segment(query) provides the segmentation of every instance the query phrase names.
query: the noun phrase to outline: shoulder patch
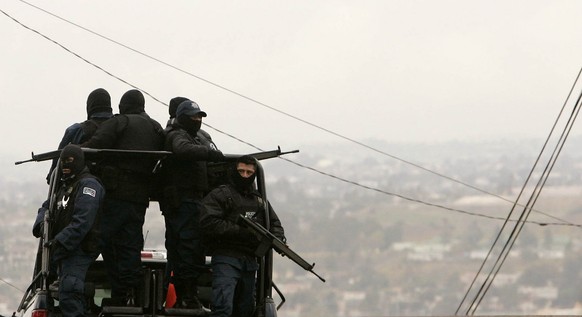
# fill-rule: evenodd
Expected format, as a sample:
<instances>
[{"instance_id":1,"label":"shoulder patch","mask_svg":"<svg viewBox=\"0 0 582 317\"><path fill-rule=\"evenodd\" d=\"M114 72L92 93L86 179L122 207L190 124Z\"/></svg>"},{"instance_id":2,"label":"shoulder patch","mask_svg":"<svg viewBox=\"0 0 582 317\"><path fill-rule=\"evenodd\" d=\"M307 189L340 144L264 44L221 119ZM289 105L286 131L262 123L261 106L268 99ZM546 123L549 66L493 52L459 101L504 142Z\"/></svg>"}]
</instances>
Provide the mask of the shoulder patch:
<instances>
[{"instance_id":1,"label":"shoulder patch","mask_svg":"<svg viewBox=\"0 0 582 317\"><path fill-rule=\"evenodd\" d=\"M91 197L96 197L96 190L92 188L88 187L84 187L82 192L84 193L82 194L93 196Z\"/></svg>"}]
</instances>

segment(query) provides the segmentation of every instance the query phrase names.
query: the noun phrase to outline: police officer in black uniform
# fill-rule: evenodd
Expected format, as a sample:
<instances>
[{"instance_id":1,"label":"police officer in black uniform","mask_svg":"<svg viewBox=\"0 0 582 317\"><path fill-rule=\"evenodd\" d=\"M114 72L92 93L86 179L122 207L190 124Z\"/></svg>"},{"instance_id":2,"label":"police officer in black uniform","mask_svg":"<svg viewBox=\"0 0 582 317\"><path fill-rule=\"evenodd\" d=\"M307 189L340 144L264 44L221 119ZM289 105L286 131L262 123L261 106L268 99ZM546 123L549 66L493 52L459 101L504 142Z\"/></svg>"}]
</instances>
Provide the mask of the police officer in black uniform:
<instances>
[{"instance_id":1,"label":"police officer in black uniform","mask_svg":"<svg viewBox=\"0 0 582 317\"><path fill-rule=\"evenodd\" d=\"M200 241L199 216L201 205L201 200L208 189L207 161L224 161L224 155L214 146L209 146L206 138L202 140L199 133L203 117L208 116L194 101L186 100L181 102L176 111L176 120L170 122L166 130L165 150L173 152L172 156L166 159L163 164L163 197L160 201L160 206L164 216L166 225L166 248L168 252L168 260L173 270L173 276L172 280L176 291L176 301L175 308L187 308L200 309L201 305L197 297L197 280L204 266L205 254Z\"/></svg>"},{"instance_id":2,"label":"police officer in black uniform","mask_svg":"<svg viewBox=\"0 0 582 317\"><path fill-rule=\"evenodd\" d=\"M87 271L90 265L98 257L98 221L105 193L101 184L89 171L85 164L83 152L79 146L70 144L64 147L60 155L60 168L62 172L61 185L56 195L57 207L49 236L50 240L44 243L51 249L51 262L58 266L59 288L59 305L63 316L84 316L87 308L85 303L84 284ZM42 234L42 226L45 214L49 207L49 201L45 201L39 211L32 233L39 238Z\"/></svg>"},{"instance_id":3,"label":"police officer in black uniform","mask_svg":"<svg viewBox=\"0 0 582 317\"><path fill-rule=\"evenodd\" d=\"M243 156L238 159L230 176L230 183L219 187L210 192L203 200L204 207L200 218L204 244L209 247L212 258L212 317L225 317L232 316L247 317L251 316L254 310L255 275L259 267L254 253L259 244L257 237L248 229L237 224L240 215L244 215L265 226L264 203L268 204L270 227L270 231L280 240L285 241L284 230L278 217L269 203L263 200L253 186L256 175L257 164L255 159L250 156Z\"/></svg>"},{"instance_id":4,"label":"police officer in black uniform","mask_svg":"<svg viewBox=\"0 0 582 317\"><path fill-rule=\"evenodd\" d=\"M169 107L169 113L170 117L167 123L166 130L165 128L166 134L170 130L173 124L176 123L176 112L178 107L181 103L185 101L189 101L190 99L183 97L175 97L170 100ZM200 128L196 134L196 136L202 144L214 150L218 150L217 146L213 141L209 133L204 130Z\"/></svg>"},{"instance_id":5,"label":"police officer in black uniform","mask_svg":"<svg viewBox=\"0 0 582 317\"><path fill-rule=\"evenodd\" d=\"M114 304L138 305L137 299L141 276L141 253L144 243L142 230L145 219L145 213L149 203L152 174L156 161L148 158L123 157L115 156L98 161L96 170L107 191L101 225L102 237L102 253L112 285L112 299ZM122 96L119 106L120 114L104 122L89 141L83 144L84 147L102 149L112 149L157 151L162 149L164 137L163 129L159 123L148 116L144 109L145 103L143 94L137 90L129 90Z\"/></svg>"},{"instance_id":6,"label":"police officer in black uniform","mask_svg":"<svg viewBox=\"0 0 582 317\"><path fill-rule=\"evenodd\" d=\"M80 144L90 139L93 135L101 123L112 117L111 99L109 94L104 88L99 88L92 91L89 95L86 102L87 120L80 123L75 123L67 128L57 148L61 149L70 143L75 144ZM57 159L54 159L46 179L49 183L51 173L57 165Z\"/></svg>"}]
</instances>

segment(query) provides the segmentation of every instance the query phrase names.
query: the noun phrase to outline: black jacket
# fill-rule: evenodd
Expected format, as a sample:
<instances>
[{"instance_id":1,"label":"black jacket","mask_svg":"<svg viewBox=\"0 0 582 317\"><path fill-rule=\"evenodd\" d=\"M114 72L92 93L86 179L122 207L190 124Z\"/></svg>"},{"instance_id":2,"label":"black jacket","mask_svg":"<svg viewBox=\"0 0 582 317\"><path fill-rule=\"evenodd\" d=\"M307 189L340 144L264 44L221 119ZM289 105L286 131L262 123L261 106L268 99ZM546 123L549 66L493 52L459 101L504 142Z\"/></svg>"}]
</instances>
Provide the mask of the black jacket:
<instances>
[{"instance_id":1,"label":"black jacket","mask_svg":"<svg viewBox=\"0 0 582 317\"><path fill-rule=\"evenodd\" d=\"M102 149L112 149L157 151L162 150L164 137L163 129L159 123L148 116L144 111L138 114L128 114L118 115L104 122L98 129L91 139L80 146L84 147ZM97 163L96 174L103 181L108 197L134 202L148 204L150 195L152 172L157 160L132 157L123 157L117 156L103 159Z\"/></svg>"},{"instance_id":2,"label":"black jacket","mask_svg":"<svg viewBox=\"0 0 582 317\"><path fill-rule=\"evenodd\" d=\"M256 191L244 192L239 192L234 185L229 184L220 186L209 193L203 200L204 207L201 212L200 223L204 242L209 249L212 255L224 255L236 257L250 256L254 256L254 251L258 247L259 242L255 235L245 228L238 224L239 215L245 215L265 227L265 202ZM284 234L284 230L278 217L269 203L266 202L268 207L270 224L270 232L282 241L286 241Z\"/></svg>"},{"instance_id":3,"label":"black jacket","mask_svg":"<svg viewBox=\"0 0 582 317\"><path fill-rule=\"evenodd\" d=\"M183 199L200 199L209 191L209 183L207 165L209 150L216 150L216 147L206 132L206 136L199 133L194 137L185 130L176 122L166 128L166 135L165 139L164 150L172 152L173 155L164 160L162 170L163 194L160 203L162 211L172 208L177 208Z\"/></svg>"},{"instance_id":4,"label":"black jacket","mask_svg":"<svg viewBox=\"0 0 582 317\"><path fill-rule=\"evenodd\" d=\"M64 148L67 145L71 143L74 144L81 144L89 140L93 136L100 125L105 121L111 118L112 114L105 112L100 112L92 115L90 119L80 123L76 123L70 126L66 129L64 134L58 146L59 150ZM48 184L49 182L52 171L57 167L58 158L54 158L52 162L51 167L48 174L46 178Z\"/></svg>"},{"instance_id":5,"label":"black jacket","mask_svg":"<svg viewBox=\"0 0 582 317\"><path fill-rule=\"evenodd\" d=\"M80 249L86 252L97 252L98 240L98 226L100 211L101 210L105 192L100 182L85 169L73 183L64 183L58 191L56 197L57 204L51 229L49 239L55 239L63 246L67 253L72 253ZM37 218L33 227L33 234L37 237L43 235L41 231L45 213L48 209L49 202L45 201L42 206L38 211Z\"/></svg>"}]
</instances>

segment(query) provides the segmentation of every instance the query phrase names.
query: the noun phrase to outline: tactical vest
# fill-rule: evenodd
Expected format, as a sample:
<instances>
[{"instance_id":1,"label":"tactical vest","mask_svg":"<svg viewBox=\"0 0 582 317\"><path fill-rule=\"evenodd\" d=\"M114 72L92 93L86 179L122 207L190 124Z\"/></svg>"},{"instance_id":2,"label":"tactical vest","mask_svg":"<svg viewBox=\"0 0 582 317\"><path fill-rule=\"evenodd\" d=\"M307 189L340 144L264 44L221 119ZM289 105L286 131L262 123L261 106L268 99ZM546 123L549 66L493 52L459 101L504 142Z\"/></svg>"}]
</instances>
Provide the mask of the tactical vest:
<instances>
[{"instance_id":1,"label":"tactical vest","mask_svg":"<svg viewBox=\"0 0 582 317\"><path fill-rule=\"evenodd\" d=\"M73 216L73 212L75 209L75 198L79 189L80 180L86 178L93 178L98 181L100 180L89 174L85 174L68 186L61 188L58 194L54 224L51 231L50 236L51 240L58 233L70 224ZM83 239L80 245L83 251L88 252L95 252L98 250L99 226L99 222L101 211L101 207L98 211L91 229Z\"/></svg>"},{"instance_id":2,"label":"tactical vest","mask_svg":"<svg viewBox=\"0 0 582 317\"><path fill-rule=\"evenodd\" d=\"M81 128L82 134L78 135L75 136L75 140L71 143L77 144L81 144L87 141L94 135L98 128L100 123L104 121L104 120L97 121L93 119L90 119L85 121L80 124Z\"/></svg>"},{"instance_id":3,"label":"tactical vest","mask_svg":"<svg viewBox=\"0 0 582 317\"><path fill-rule=\"evenodd\" d=\"M227 209L226 216L230 221L237 222L239 215L243 215L258 222L264 226L264 200L260 197L252 193L248 197L244 197L236 191L233 192L227 185L221 185L219 188L223 193L226 200L226 205Z\"/></svg>"},{"instance_id":4,"label":"tactical vest","mask_svg":"<svg viewBox=\"0 0 582 317\"><path fill-rule=\"evenodd\" d=\"M178 159L174 157L168 157L162 164L161 176L162 188L160 189L161 193L160 207L162 211L169 211L173 208L178 208L183 199L202 199L209 191L209 177L206 161L198 161ZM202 145L209 149L215 149L212 142L202 134L198 133L196 138L189 134L183 129L171 126L166 132L171 136L174 134L188 138L188 141L195 145ZM172 151L172 147L167 140L165 147L165 151Z\"/></svg>"},{"instance_id":5,"label":"tactical vest","mask_svg":"<svg viewBox=\"0 0 582 317\"><path fill-rule=\"evenodd\" d=\"M117 157L115 158L106 160L99 168L98 174L104 184L108 197L137 203L148 204L150 196L152 177L152 172L157 160L150 159L122 158ZM163 143L163 130L159 124L153 120L146 114L143 113L141 114L135 114L119 115L115 119L119 121L117 134L119 136L114 147L115 149L156 151L161 150Z\"/></svg>"},{"instance_id":6,"label":"tactical vest","mask_svg":"<svg viewBox=\"0 0 582 317\"><path fill-rule=\"evenodd\" d=\"M254 194L250 194L250 196L243 196L238 191L230 189L228 185L221 185L218 189L222 192L222 196L226 201L225 210L223 210L223 216L225 220L235 223L237 222L240 214L245 215L263 225L264 221L263 213L264 202L261 198ZM247 235L243 236L229 236L227 235L210 239L203 238L203 242L208 248L211 254L217 254L238 257L244 256L254 258L255 251L259 244L256 236L249 231Z\"/></svg>"}]
</instances>

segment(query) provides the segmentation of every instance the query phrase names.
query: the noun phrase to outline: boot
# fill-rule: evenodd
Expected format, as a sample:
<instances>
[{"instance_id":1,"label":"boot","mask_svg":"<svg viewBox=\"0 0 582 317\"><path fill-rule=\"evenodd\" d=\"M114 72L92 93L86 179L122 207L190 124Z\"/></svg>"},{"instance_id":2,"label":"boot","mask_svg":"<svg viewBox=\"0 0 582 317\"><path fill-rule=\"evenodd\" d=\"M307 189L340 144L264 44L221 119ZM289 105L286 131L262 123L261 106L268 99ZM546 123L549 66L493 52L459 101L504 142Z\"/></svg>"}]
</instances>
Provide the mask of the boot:
<instances>
[{"instance_id":1,"label":"boot","mask_svg":"<svg viewBox=\"0 0 582 317\"><path fill-rule=\"evenodd\" d=\"M174 308L193 309L201 309L202 305L199 300L197 296L197 288L195 284L190 281L186 281L184 284L180 283L176 284L175 286L177 298Z\"/></svg>"},{"instance_id":2,"label":"boot","mask_svg":"<svg viewBox=\"0 0 582 317\"><path fill-rule=\"evenodd\" d=\"M183 282L178 280L174 280L174 288L176 296L176 300L174 306L173 304L172 308L181 308L181 304L183 300L184 292Z\"/></svg>"},{"instance_id":3,"label":"boot","mask_svg":"<svg viewBox=\"0 0 582 317\"><path fill-rule=\"evenodd\" d=\"M136 294L137 294L136 290L133 288L129 288L126 294L125 306L132 307L136 307L138 303L137 302L137 298Z\"/></svg>"}]
</instances>

